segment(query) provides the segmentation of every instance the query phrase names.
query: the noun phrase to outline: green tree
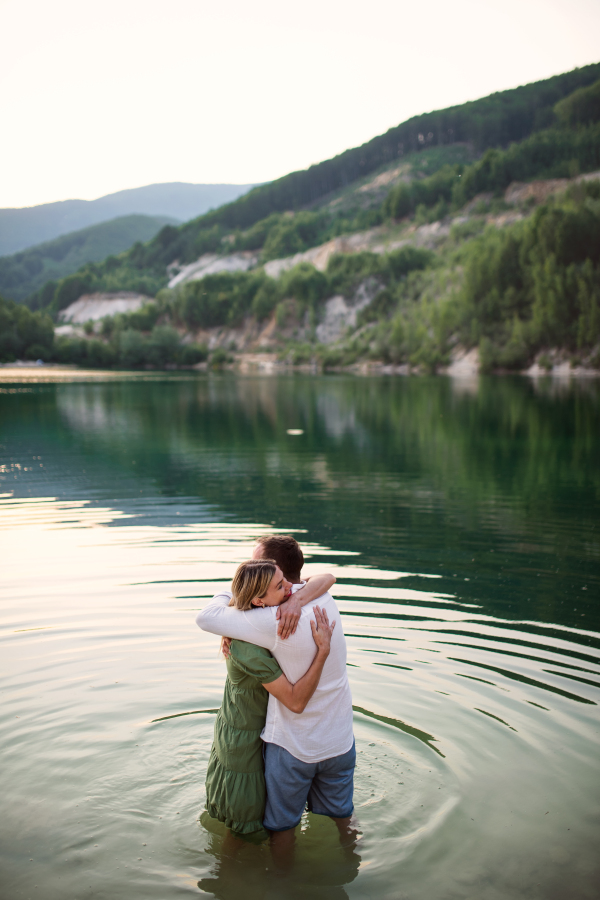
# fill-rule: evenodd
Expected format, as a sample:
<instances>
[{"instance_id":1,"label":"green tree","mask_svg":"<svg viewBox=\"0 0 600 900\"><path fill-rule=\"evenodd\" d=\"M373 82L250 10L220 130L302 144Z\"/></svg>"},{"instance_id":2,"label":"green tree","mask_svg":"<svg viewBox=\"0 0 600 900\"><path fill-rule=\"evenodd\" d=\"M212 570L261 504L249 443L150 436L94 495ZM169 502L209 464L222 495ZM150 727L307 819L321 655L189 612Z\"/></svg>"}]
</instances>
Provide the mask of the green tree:
<instances>
[{"instance_id":1,"label":"green tree","mask_svg":"<svg viewBox=\"0 0 600 900\"><path fill-rule=\"evenodd\" d=\"M180 347L181 345L180 336L176 329L170 326L162 325L164 326L156 326L152 329L146 353L147 360L153 365L162 368L169 364L173 365L178 362Z\"/></svg>"},{"instance_id":2,"label":"green tree","mask_svg":"<svg viewBox=\"0 0 600 900\"><path fill-rule=\"evenodd\" d=\"M570 128L588 125L600 121L600 79L591 85L578 89L555 105L554 110L558 123L563 127Z\"/></svg>"},{"instance_id":3,"label":"green tree","mask_svg":"<svg viewBox=\"0 0 600 900\"><path fill-rule=\"evenodd\" d=\"M54 331L52 321L47 314L39 312L33 312L22 305L0 298L0 361L13 361L18 358L40 358L47 359L51 358L54 338Z\"/></svg>"},{"instance_id":4,"label":"green tree","mask_svg":"<svg viewBox=\"0 0 600 900\"><path fill-rule=\"evenodd\" d=\"M142 367L146 361L147 355L147 342L139 331L132 329L126 329L119 334L118 343L118 360L120 365L127 369L132 369Z\"/></svg>"}]
</instances>

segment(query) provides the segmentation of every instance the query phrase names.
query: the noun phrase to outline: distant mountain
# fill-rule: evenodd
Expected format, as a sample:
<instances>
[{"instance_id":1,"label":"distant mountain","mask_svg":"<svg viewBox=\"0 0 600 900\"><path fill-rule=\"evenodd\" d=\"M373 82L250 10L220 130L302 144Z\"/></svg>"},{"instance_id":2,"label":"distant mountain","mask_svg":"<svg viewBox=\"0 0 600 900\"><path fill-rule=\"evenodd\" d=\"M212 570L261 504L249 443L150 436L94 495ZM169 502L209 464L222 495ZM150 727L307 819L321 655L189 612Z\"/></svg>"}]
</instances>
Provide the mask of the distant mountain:
<instances>
[{"instance_id":1,"label":"distant mountain","mask_svg":"<svg viewBox=\"0 0 600 900\"><path fill-rule=\"evenodd\" d=\"M121 216L136 214L151 216L164 216L183 222L187 221L238 198L255 185L217 184L198 184L174 182L153 185L116 192L92 201L80 200L68 200L31 207L0 209L0 256L8 255L68 233Z\"/></svg>"},{"instance_id":2,"label":"distant mountain","mask_svg":"<svg viewBox=\"0 0 600 900\"><path fill-rule=\"evenodd\" d=\"M0 257L0 296L20 301L43 286L48 281L60 279L76 271L85 263L96 262L123 252L139 241L147 242L166 224L176 224L177 220L164 216L129 215L121 217L68 234L9 256Z\"/></svg>"}]
</instances>

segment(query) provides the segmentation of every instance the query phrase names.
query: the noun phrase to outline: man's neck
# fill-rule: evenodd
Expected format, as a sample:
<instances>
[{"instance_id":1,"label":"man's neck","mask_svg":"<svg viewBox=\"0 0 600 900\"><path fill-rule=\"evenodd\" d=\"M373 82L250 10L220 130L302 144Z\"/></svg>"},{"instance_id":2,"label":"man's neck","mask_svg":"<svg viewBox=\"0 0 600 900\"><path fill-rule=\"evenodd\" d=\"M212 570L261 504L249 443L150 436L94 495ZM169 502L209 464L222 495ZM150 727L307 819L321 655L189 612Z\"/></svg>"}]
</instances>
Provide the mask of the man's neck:
<instances>
[{"instance_id":1,"label":"man's neck","mask_svg":"<svg viewBox=\"0 0 600 900\"><path fill-rule=\"evenodd\" d=\"M286 577L287 580L293 585L302 584L303 580L300 573L294 573L293 575L287 576Z\"/></svg>"}]
</instances>

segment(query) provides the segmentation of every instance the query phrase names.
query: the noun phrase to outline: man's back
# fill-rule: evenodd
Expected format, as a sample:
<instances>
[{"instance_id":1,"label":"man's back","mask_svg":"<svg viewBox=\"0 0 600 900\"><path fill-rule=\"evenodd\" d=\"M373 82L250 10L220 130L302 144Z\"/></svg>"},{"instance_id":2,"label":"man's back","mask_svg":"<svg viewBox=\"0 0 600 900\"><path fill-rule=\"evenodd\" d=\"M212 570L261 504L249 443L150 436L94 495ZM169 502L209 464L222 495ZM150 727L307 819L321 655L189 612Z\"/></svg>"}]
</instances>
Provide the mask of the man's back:
<instances>
[{"instance_id":1,"label":"man's back","mask_svg":"<svg viewBox=\"0 0 600 900\"><path fill-rule=\"evenodd\" d=\"M290 682L294 683L306 673L316 653L311 627L312 607L318 604L327 614L330 622L336 621L331 643L331 650L315 693L302 714L293 713L271 695L263 737L265 741L277 744L304 762L315 762L343 754L351 748L353 743L352 720L352 702L346 667L346 643L337 606L329 593L304 607L295 634L283 641L277 634L276 606L242 612L228 605L231 594L226 592L215 597L198 615L196 621L203 630L257 644L270 650Z\"/></svg>"},{"instance_id":2,"label":"man's back","mask_svg":"<svg viewBox=\"0 0 600 900\"><path fill-rule=\"evenodd\" d=\"M346 643L337 606L329 593L303 608L296 632L286 640L276 637L276 642L271 650L289 681L295 682L305 673L316 653L310 622L312 616L312 607L318 605L326 612L330 622L337 621L332 637L330 653L315 692L301 715L293 713L271 695L269 701L266 723L262 739L282 746L297 758L307 762L313 762L339 755L349 750L353 743L352 720L352 702L346 667Z\"/></svg>"}]
</instances>

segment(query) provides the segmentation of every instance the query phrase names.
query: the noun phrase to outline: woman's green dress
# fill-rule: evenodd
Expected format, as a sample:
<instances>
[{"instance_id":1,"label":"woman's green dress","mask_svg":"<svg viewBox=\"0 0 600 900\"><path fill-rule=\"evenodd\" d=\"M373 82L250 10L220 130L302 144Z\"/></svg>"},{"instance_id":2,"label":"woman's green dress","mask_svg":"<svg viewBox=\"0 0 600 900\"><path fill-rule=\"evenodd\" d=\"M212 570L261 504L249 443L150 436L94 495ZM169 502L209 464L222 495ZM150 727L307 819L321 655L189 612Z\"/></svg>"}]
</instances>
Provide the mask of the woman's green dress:
<instances>
[{"instance_id":1,"label":"woman's green dress","mask_svg":"<svg viewBox=\"0 0 600 900\"><path fill-rule=\"evenodd\" d=\"M283 674L279 666L268 650L246 642L235 640L231 644L230 655L227 659L227 677L222 705L216 718L213 744L206 777L206 807L209 814L238 834L248 834L261 830L266 798L263 757L263 743L260 737L265 721L269 694L262 685L274 681Z\"/></svg>"}]
</instances>

